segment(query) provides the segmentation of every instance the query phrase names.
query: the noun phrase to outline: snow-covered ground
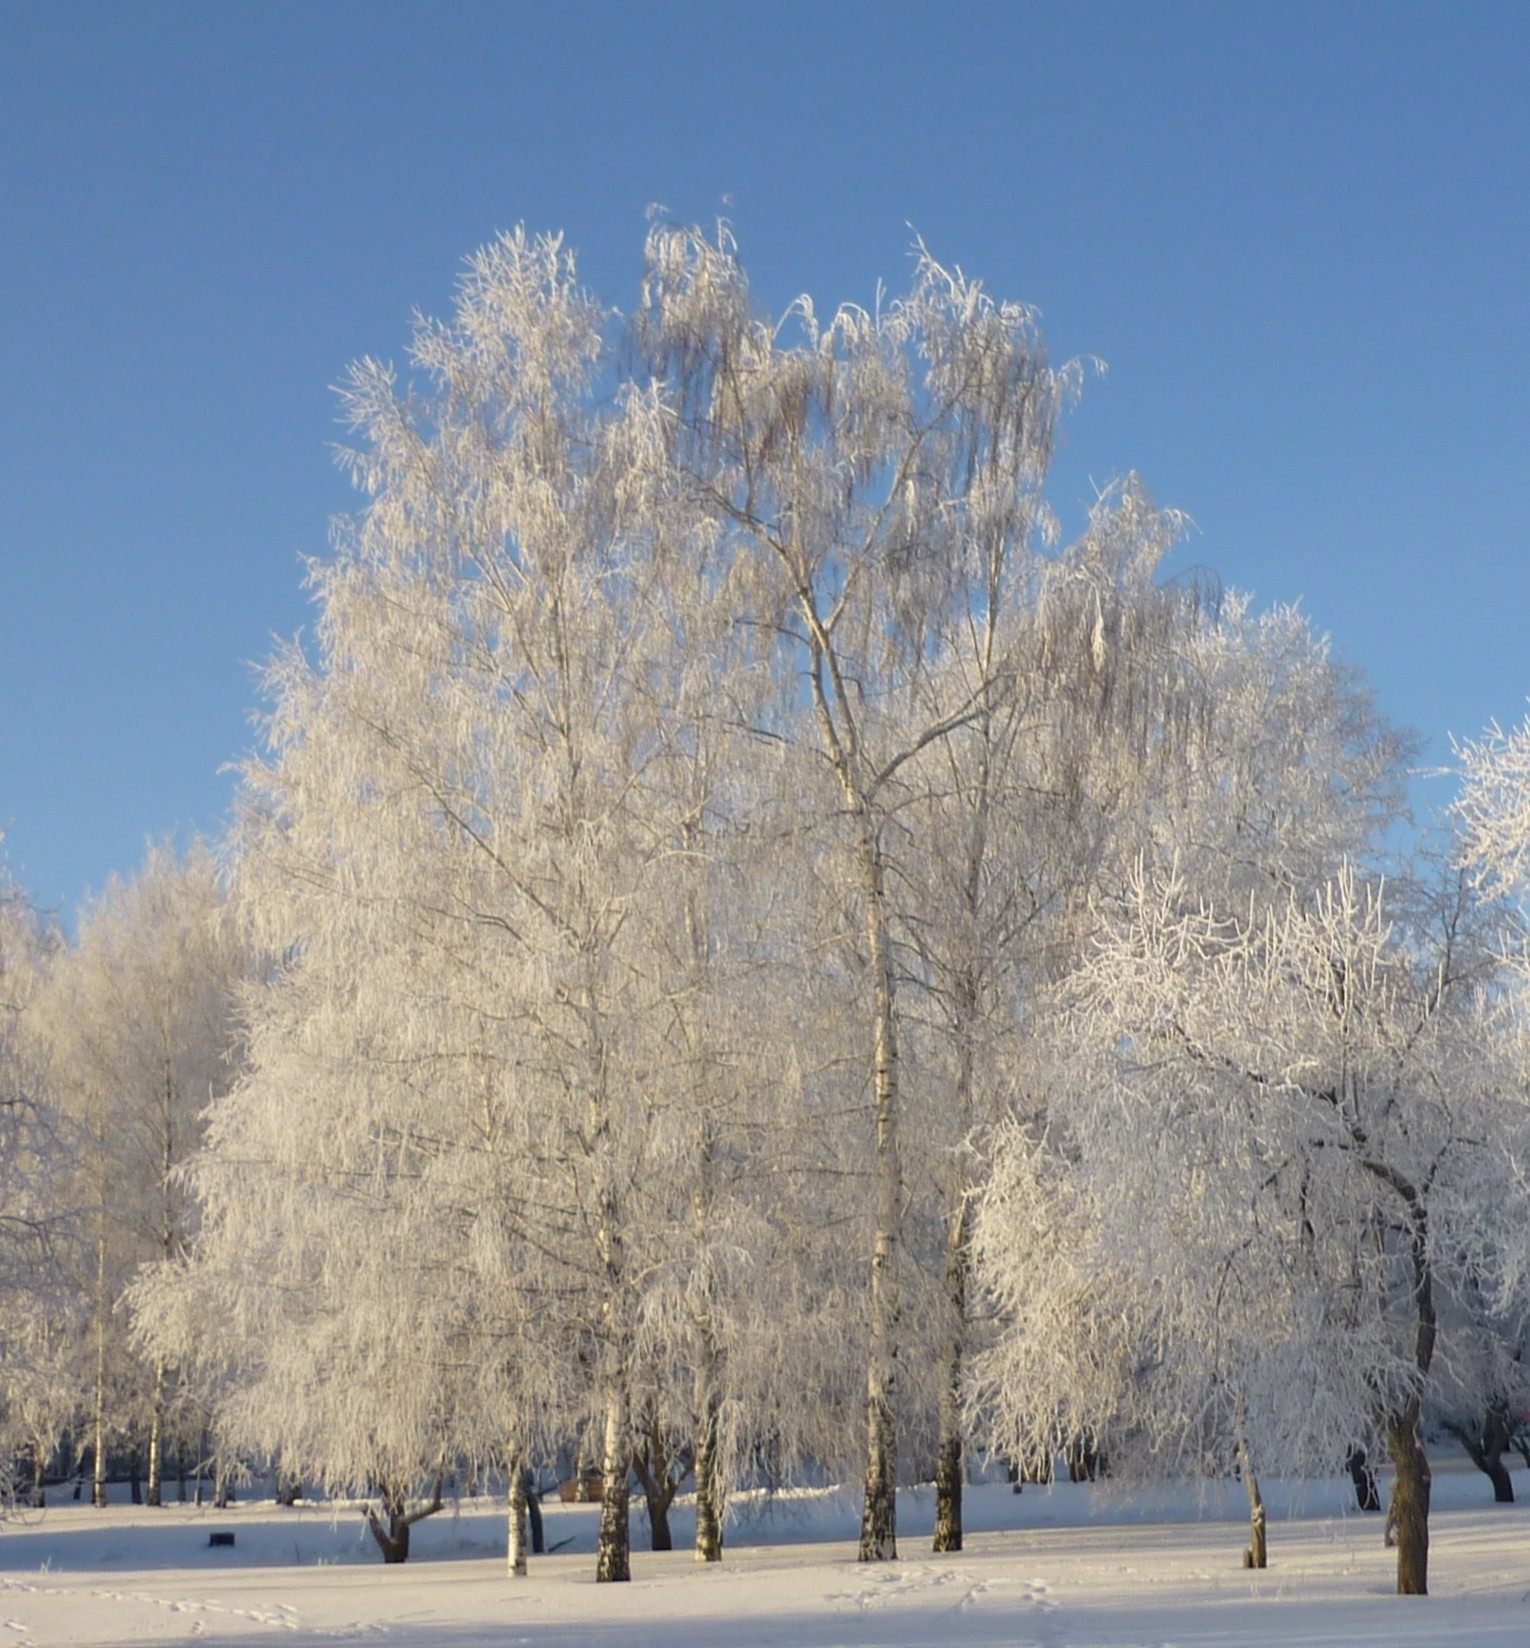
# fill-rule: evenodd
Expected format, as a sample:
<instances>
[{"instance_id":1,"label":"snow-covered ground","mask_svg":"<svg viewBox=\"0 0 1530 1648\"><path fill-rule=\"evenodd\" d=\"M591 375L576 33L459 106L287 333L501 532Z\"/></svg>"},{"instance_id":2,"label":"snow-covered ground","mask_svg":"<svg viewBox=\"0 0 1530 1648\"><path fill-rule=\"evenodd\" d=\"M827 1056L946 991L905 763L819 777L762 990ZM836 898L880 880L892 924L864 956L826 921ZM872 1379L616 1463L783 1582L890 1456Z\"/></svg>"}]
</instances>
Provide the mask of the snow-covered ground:
<instances>
[{"instance_id":1,"label":"snow-covered ground","mask_svg":"<svg viewBox=\"0 0 1530 1648\"><path fill-rule=\"evenodd\" d=\"M840 1493L795 1494L730 1527L730 1551L720 1567L697 1568L684 1548L665 1556L646 1552L646 1522L637 1510L632 1584L598 1587L592 1582L595 1507L547 1505L548 1541L570 1541L517 1582L504 1575L502 1510L479 1501L416 1526L410 1563L385 1569L355 1515L250 1502L224 1512L187 1508L94 1510L68 1503L0 1525L0 1648L160 1643L301 1645L364 1640L399 1648L506 1648L522 1644L634 1648L851 1648L1028 1648L1229 1648L1233 1645L1354 1648L1520 1648L1530 1640L1530 1506L1493 1507L1485 1478L1455 1460L1437 1467L1429 1599L1396 1598L1379 1518L1347 1510L1347 1484L1271 1485L1271 1568L1257 1575L1240 1569L1242 1494L1235 1483L1122 1497L1087 1487L970 1490L967 1551L949 1558L929 1554L930 1494L902 1496L899 1563L870 1567L854 1563L855 1503ZM233 1549L209 1547L212 1530L235 1533ZM676 1545L689 1539L689 1517L676 1511ZM1530 1475L1518 1471L1516 1491L1530 1498Z\"/></svg>"}]
</instances>

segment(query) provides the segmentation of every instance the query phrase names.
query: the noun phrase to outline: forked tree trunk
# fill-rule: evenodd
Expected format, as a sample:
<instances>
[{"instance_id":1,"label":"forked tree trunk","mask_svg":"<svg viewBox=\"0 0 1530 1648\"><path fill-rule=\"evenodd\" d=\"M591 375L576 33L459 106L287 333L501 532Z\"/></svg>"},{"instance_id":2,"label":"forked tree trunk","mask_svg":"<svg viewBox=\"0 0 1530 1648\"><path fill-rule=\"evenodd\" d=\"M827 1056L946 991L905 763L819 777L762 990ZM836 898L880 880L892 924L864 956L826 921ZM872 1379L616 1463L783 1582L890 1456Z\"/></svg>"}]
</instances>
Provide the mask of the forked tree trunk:
<instances>
[{"instance_id":1,"label":"forked tree trunk","mask_svg":"<svg viewBox=\"0 0 1530 1648\"><path fill-rule=\"evenodd\" d=\"M1429 1539L1428 1521L1431 1491L1431 1470L1418 1433L1417 1414L1402 1414L1388 1420L1386 1431L1389 1453L1395 1472L1388 1515L1388 1531L1397 1549L1397 1594L1402 1595L1426 1595Z\"/></svg>"},{"instance_id":2,"label":"forked tree trunk","mask_svg":"<svg viewBox=\"0 0 1530 1648\"><path fill-rule=\"evenodd\" d=\"M863 1562L896 1560L897 1435L895 1414L898 1299L897 1264L902 1178L898 1129L898 1059L891 947L886 914L885 873L880 846L865 825L862 846L870 966L875 990L874 1060L874 1225L870 1287L870 1336L867 1367L867 1457L858 1559Z\"/></svg>"},{"instance_id":3,"label":"forked tree trunk","mask_svg":"<svg viewBox=\"0 0 1530 1648\"><path fill-rule=\"evenodd\" d=\"M437 1477L431 1500L410 1509L406 1489L394 1486L385 1487L382 1498L387 1520L386 1527L369 1506L367 1513L368 1527L378 1546L385 1564L400 1564L409 1558L412 1525L443 1509L442 1479Z\"/></svg>"},{"instance_id":4,"label":"forked tree trunk","mask_svg":"<svg viewBox=\"0 0 1530 1648\"><path fill-rule=\"evenodd\" d=\"M1504 1405L1500 1403L1489 1407L1478 1424L1469 1425L1447 1421L1445 1427L1463 1446L1476 1467L1487 1475L1492 1485L1495 1503L1514 1503L1514 1494L1511 1476L1502 1458L1512 1444L1513 1430L1510 1413Z\"/></svg>"},{"instance_id":5,"label":"forked tree trunk","mask_svg":"<svg viewBox=\"0 0 1530 1648\"><path fill-rule=\"evenodd\" d=\"M949 1224L945 1280L948 1333L942 1354L939 1395L935 1520L932 1548L936 1553L955 1553L963 1549L963 1492L966 1437L962 1422L961 1389L966 1319L968 1227L968 1204L965 1198Z\"/></svg>"},{"instance_id":6,"label":"forked tree trunk","mask_svg":"<svg viewBox=\"0 0 1530 1648\"><path fill-rule=\"evenodd\" d=\"M401 1501L395 1501L390 1497L385 1503L387 1518L386 1526L369 1512L369 1527L378 1546L385 1564L400 1564L407 1561L410 1548L411 1525L403 1511Z\"/></svg>"},{"instance_id":7,"label":"forked tree trunk","mask_svg":"<svg viewBox=\"0 0 1530 1648\"><path fill-rule=\"evenodd\" d=\"M674 1476L662 1433L657 1423L649 1422L642 1448L634 1450L631 1461L644 1491L646 1510L650 1528L650 1548L655 1552L667 1552L673 1550L673 1540L669 1522L669 1512L684 1473Z\"/></svg>"}]
</instances>

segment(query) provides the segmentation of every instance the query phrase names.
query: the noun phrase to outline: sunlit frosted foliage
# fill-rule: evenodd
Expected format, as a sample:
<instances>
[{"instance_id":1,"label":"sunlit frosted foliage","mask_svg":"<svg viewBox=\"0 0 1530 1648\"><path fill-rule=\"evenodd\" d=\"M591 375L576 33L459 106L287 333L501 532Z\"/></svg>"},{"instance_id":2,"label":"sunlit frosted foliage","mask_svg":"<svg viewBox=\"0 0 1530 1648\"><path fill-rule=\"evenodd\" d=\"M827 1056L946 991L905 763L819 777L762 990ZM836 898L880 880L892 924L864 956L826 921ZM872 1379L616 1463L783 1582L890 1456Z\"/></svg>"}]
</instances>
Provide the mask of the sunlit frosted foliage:
<instances>
[{"instance_id":1,"label":"sunlit frosted foliage","mask_svg":"<svg viewBox=\"0 0 1530 1648\"><path fill-rule=\"evenodd\" d=\"M1455 748L1462 767L1463 786L1453 810L1460 829L1462 859L1489 887L1523 896L1526 886L1526 867L1530 857L1530 724L1529 720L1507 734L1495 724L1481 739L1462 739Z\"/></svg>"},{"instance_id":2,"label":"sunlit frosted foliage","mask_svg":"<svg viewBox=\"0 0 1530 1648\"><path fill-rule=\"evenodd\" d=\"M979 1223L983 1270L1013 1321L986 1367L987 1387L1012 1446L1050 1447L1062 1426L1088 1425L1115 1438L1121 1468L1176 1469L1241 1448L1264 1469L1333 1471L1354 1447L1385 1442L1399 1473L1399 1588L1423 1588L1429 1479L1418 1436L1422 1406L1449 1351L1441 1341L1443 1298L1485 1289L1501 1299L1512 1284L1500 1231L1530 1216L1512 1159L1528 1118L1499 1055L1494 1010L1472 949L1400 931L1378 887L1345 870L1332 884L1270 903L1208 904L1180 874L1137 876L1124 911L1071 984L1073 1008L1065 1029L1070 1081L1051 1104L1051 1137L1012 1132ZM1057 1332L1058 1320L1093 1296L1089 1323L1071 1337ZM1480 1318L1455 1322L1463 1336L1489 1328Z\"/></svg>"},{"instance_id":3,"label":"sunlit frosted foliage","mask_svg":"<svg viewBox=\"0 0 1530 1648\"><path fill-rule=\"evenodd\" d=\"M1298 613L1258 615L1205 580L1165 582L1162 563L1186 524L1132 476L1102 491L1076 540L1066 543L1042 493L1056 428L1083 371L1049 362L1035 316L916 247L907 291L823 313L805 296L774 317L756 307L733 236L655 224L633 313L610 311L585 292L561 239L509 233L470 260L449 319L418 319L407 365L359 362L341 389L364 506L310 570L315 632L270 662L265 753L243 771L236 900L251 941L280 962L248 998L250 1064L189 1173L205 1213L196 1251L139 1289L142 1331L194 1370L227 1443L338 1487L375 1490L385 1555L456 1466L596 1468L605 1480L597 1574L626 1578L629 1463L644 1484L655 1538L688 1471L698 1496L698 1557L718 1557L729 1489L801 1466L865 1469L862 1557L893 1556L896 1482L937 1463L942 1548L958 1548L966 1422L963 1366L994 1325L969 1295L973 1210L1002 1137L1000 1185L1077 1180L1082 1231L1112 1211L1109 1150L1094 1161L1061 1098L1101 1053L1072 1055L1056 1030L1072 976L1129 927L1137 889L1171 866L1217 909L1258 914L1328 878L1394 814L1402 746ZM1152 1300L1122 1285L1114 1355L1138 1332L1170 1341ZM1226 1405L1201 1395L1209 1448Z\"/></svg>"}]
</instances>

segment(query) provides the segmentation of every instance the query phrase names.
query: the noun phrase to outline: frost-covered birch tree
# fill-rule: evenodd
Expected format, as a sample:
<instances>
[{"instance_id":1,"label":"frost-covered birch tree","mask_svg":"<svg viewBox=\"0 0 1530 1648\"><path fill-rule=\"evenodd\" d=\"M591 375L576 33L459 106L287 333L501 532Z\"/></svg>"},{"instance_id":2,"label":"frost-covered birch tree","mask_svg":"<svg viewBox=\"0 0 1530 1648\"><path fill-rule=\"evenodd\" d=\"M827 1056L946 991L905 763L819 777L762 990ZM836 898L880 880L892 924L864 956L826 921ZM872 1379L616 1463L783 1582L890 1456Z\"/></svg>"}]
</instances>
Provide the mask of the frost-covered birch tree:
<instances>
[{"instance_id":1,"label":"frost-covered birch tree","mask_svg":"<svg viewBox=\"0 0 1530 1648\"><path fill-rule=\"evenodd\" d=\"M1011 660L1008 690L983 704L977 717L920 755L919 797L903 814L907 843L896 857L904 892L900 920L917 1031L910 1043L920 1141L915 1180L932 1179L945 1251L934 1263L944 1279L940 1316L935 1549L959 1550L966 1431L963 1409L969 1317L971 1211L986 1175L991 1130L1023 1101L1033 1061L1028 1054L1051 985L1077 956L1090 892L1120 853L1122 833L1195 757L1207 712L1192 652L1204 614L1197 591L1153 580L1180 527L1178 516L1153 506L1134 477L1099 499L1081 539L1036 568L1020 603L983 602L977 623L980 671L1002 654ZM950 667L970 667L959 652Z\"/></svg>"},{"instance_id":2,"label":"frost-covered birch tree","mask_svg":"<svg viewBox=\"0 0 1530 1648\"><path fill-rule=\"evenodd\" d=\"M920 251L910 293L871 312L848 305L821 323L809 299L799 299L779 324L757 313L732 238L658 226L650 235L638 343L678 421L676 457L740 567L739 617L774 634L783 669L801 682L801 708L786 735L811 742L855 919L849 940L862 955L872 1124L868 1178L873 1204L868 1290L862 1560L895 1557L900 1236L906 1192L900 1052L902 1029L893 846L919 754L970 724L1009 689L1014 660L984 643L984 613L1001 614L1031 569L1041 515L1039 499L1057 415L1075 385L1077 370L1050 367L1030 310L992 299L981 287Z\"/></svg>"},{"instance_id":3,"label":"frost-covered birch tree","mask_svg":"<svg viewBox=\"0 0 1530 1648\"><path fill-rule=\"evenodd\" d=\"M195 1169L209 1212L185 1285L234 1286L252 1326L267 1308L238 1277L250 1223L231 1187L237 1163L289 1234L272 1260L297 1288L315 1263L327 1273L317 1298L335 1336L399 1346L420 1326L408 1301L438 1266L432 1330L400 1364L415 1370L396 1392L369 1378L366 1403L407 1411L409 1440L389 1467L420 1484L439 1436L462 1451L498 1447L507 1463L571 1437L593 1451L604 1483L597 1577L628 1577L628 1478L636 1431L668 1450L686 1427L708 1475L729 1388L719 1369L730 1302L708 1281L724 1248L751 1257L742 1202L731 1190L740 1151L759 1149L760 1127L739 1114L771 1085L747 1067L741 1016L722 984L752 945L730 737L750 724L748 659L718 653L746 633L708 616L728 578L709 558L716 531L661 460L668 436L660 402L643 389L610 393L607 315L580 287L560 241L513 233L472 259L453 319L416 327L411 389L373 361L353 369L344 402L361 442L350 460L369 503L312 577L319 617L314 653L288 647L271 667L268 755L247 768L240 887L254 930L289 961L253 1009L254 1072L215 1116L211 1149ZM363 1426L293 1433L282 1399L298 1390L283 1360L261 1356L259 1422L335 1480L359 1480L381 1468ZM337 1272L345 1222L392 1232L394 1270L366 1259L367 1286ZM695 1411L682 1428L671 1371L690 1358ZM257 1423L240 1376L224 1411ZM276 1343L263 1325L232 1348Z\"/></svg>"}]
</instances>

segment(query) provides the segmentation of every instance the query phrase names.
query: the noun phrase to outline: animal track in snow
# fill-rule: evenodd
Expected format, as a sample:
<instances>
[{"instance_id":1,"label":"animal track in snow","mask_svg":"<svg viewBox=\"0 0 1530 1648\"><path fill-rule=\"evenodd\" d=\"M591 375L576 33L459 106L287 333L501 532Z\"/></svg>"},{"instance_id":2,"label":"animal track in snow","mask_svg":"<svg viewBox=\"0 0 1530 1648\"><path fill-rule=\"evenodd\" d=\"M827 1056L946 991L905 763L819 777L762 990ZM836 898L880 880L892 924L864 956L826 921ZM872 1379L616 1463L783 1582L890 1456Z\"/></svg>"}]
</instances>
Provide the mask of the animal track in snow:
<instances>
[{"instance_id":1,"label":"animal track in snow","mask_svg":"<svg viewBox=\"0 0 1530 1648\"><path fill-rule=\"evenodd\" d=\"M300 1629L296 1608L288 1604L278 1604L272 1609L241 1608L194 1598L163 1598L148 1593L34 1584L11 1578L0 1578L0 1590L9 1590L31 1595L62 1597L87 1597L106 1601L145 1604L172 1612L199 1615L218 1614L293 1631ZM27 1628L7 1620L4 1625L23 1631Z\"/></svg>"}]
</instances>

